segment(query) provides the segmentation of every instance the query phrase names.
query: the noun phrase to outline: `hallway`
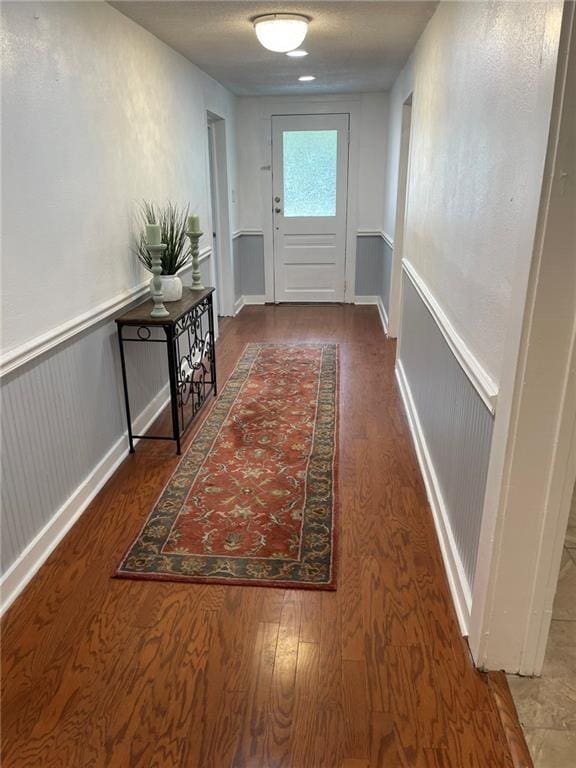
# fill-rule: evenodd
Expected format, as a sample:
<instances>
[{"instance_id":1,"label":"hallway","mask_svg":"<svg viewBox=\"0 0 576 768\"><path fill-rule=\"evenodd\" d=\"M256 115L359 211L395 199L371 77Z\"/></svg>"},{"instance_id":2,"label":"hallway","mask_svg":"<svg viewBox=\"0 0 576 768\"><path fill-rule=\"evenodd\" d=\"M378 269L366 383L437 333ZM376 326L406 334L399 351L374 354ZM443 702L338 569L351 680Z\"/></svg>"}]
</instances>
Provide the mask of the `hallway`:
<instances>
[{"instance_id":1,"label":"hallway","mask_svg":"<svg viewBox=\"0 0 576 768\"><path fill-rule=\"evenodd\" d=\"M384 338L376 307L334 306L245 307L237 318L223 322L217 348L220 382L227 378L247 341L332 341L340 344L340 506L337 592L329 592L115 580L110 576L178 462L169 443L139 443L6 615L3 627L3 768L86 766L209 768L283 766L290 768L401 768L496 768L511 766L499 720L483 678L474 668L454 613L432 519L394 375L395 343Z\"/></svg>"}]
</instances>

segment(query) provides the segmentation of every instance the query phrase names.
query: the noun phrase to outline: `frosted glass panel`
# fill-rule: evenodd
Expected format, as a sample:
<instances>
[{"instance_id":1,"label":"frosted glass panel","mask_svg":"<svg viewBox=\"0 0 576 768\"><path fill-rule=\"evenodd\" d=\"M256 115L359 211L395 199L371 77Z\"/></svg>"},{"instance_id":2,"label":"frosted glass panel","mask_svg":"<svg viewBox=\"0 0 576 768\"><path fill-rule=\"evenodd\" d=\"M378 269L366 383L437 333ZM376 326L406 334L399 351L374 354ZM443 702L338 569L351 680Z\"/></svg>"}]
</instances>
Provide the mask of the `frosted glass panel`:
<instances>
[{"instance_id":1,"label":"frosted glass panel","mask_svg":"<svg viewBox=\"0 0 576 768\"><path fill-rule=\"evenodd\" d=\"M330 217L336 215L337 151L337 130L309 130L305 131L283 131L284 217Z\"/></svg>"}]
</instances>

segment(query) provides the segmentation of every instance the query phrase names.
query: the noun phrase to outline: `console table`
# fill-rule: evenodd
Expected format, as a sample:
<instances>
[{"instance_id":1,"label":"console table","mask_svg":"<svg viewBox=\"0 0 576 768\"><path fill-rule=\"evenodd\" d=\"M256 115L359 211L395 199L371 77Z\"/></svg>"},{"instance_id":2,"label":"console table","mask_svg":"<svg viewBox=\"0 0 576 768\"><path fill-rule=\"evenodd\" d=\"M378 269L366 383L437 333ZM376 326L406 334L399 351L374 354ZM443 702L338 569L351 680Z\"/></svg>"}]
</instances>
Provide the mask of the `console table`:
<instances>
[{"instance_id":1,"label":"console table","mask_svg":"<svg viewBox=\"0 0 576 768\"><path fill-rule=\"evenodd\" d=\"M184 287L181 301L166 303L169 316L161 318L151 318L152 300L146 301L115 319L117 323L130 452L134 453L134 438L172 440L176 442L177 454L181 454L181 438L194 418L211 394L217 395L216 363L214 342L213 287L195 291ZM165 344L169 379L172 427L172 435L133 435L127 369L126 344Z\"/></svg>"}]
</instances>

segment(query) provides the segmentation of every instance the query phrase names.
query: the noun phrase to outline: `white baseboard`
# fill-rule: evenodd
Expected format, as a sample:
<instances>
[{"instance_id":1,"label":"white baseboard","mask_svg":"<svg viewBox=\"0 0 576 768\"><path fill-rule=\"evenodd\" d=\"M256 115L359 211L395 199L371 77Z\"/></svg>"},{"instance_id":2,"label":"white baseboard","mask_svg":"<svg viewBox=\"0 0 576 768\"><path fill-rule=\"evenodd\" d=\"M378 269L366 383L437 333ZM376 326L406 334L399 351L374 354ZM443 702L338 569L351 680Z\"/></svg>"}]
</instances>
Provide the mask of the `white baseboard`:
<instances>
[{"instance_id":1,"label":"white baseboard","mask_svg":"<svg viewBox=\"0 0 576 768\"><path fill-rule=\"evenodd\" d=\"M257 305L264 305L267 301L266 295L245 295L237 299L234 306L234 315L237 315L244 306Z\"/></svg>"},{"instance_id":2,"label":"white baseboard","mask_svg":"<svg viewBox=\"0 0 576 768\"><path fill-rule=\"evenodd\" d=\"M58 544L78 519L128 454L127 431L119 439L31 542L3 576L0 582L0 614L1 616L21 592ZM167 384L134 421L133 429L135 433L144 433L151 425L169 401L169 385Z\"/></svg>"},{"instance_id":3,"label":"white baseboard","mask_svg":"<svg viewBox=\"0 0 576 768\"><path fill-rule=\"evenodd\" d=\"M384 305L381 297L378 297L377 305L381 321L385 335L388 336L388 316Z\"/></svg>"},{"instance_id":4,"label":"white baseboard","mask_svg":"<svg viewBox=\"0 0 576 768\"><path fill-rule=\"evenodd\" d=\"M388 333L388 316L381 297L376 295L372 296L355 296L354 303L361 305L373 305L377 307L384 332L387 337Z\"/></svg>"},{"instance_id":5,"label":"white baseboard","mask_svg":"<svg viewBox=\"0 0 576 768\"><path fill-rule=\"evenodd\" d=\"M471 592L456 544L436 473L434 468L409 385L401 361L396 359L396 375L419 463L424 480L433 516L451 592L461 631L464 636L468 636L471 610Z\"/></svg>"}]
</instances>

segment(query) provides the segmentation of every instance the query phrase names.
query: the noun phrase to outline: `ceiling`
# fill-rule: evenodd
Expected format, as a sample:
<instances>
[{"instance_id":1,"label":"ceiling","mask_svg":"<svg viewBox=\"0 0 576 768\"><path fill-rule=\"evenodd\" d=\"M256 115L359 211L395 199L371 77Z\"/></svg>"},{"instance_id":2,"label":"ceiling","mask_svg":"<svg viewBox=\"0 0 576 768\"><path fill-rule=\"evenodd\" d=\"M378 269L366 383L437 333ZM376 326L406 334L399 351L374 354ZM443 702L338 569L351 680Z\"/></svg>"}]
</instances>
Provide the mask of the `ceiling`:
<instances>
[{"instance_id":1,"label":"ceiling","mask_svg":"<svg viewBox=\"0 0 576 768\"><path fill-rule=\"evenodd\" d=\"M192 0L176 2L160 1L111 2L112 5L180 53L237 95L271 95L381 92L390 88L437 6L437 2L366 2L362 0L349 2L261 2ZM283 54L269 52L257 42L251 21L257 15L282 11L305 14L312 19L303 46L310 54L303 59L292 59ZM310 83L299 83L297 77L312 73L317 79Z\"/></svg>"}]
</instances>

